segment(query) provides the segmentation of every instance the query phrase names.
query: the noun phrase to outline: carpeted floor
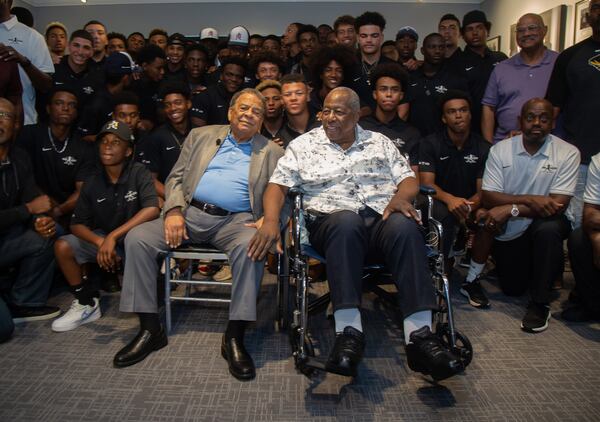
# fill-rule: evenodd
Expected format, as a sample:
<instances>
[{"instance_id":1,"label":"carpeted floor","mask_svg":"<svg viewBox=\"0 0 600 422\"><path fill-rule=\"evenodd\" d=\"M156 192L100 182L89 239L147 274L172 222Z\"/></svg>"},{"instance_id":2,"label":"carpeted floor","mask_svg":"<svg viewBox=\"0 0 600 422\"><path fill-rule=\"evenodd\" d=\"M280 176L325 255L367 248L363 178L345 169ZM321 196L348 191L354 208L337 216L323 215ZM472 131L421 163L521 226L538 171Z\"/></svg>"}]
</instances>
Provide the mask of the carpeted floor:
<instances>
[{"instance_id":1,"label":"carpeted floor","mask_svg":"<svg viewBox=\"0 0 600 422\"><path fill-rule=\"evenodd\" d=\"M366 354L356 379L321 374L309 379L295 371L286 334L275 331L273 325L275 289L274 276L267 275L259 305L260 321L247 334L246 344L255 360L258 375L254 381L242 383L230 376L220 352L220 339L228 317L225 307L174 304L174 329L168 346L137 365L124 369L112 368L112 356L136 333L137 319L118 312L119 293L102 297L103 318L74 331L60 334L51 332L49 322L19 325L12 340L0 346L0 421L292 421L297 420L390 421L487 420L600 421L600 324L567 324L554 317L547 331L536 335L524 333L519 328L527 299L509 300L491 282L484 282L493 302L489 310L475 310L453 289L457 326L474 343L475 359L464 374L437 384L407 369L400 326L392 314L371 294L365 295L363 316L367 341ZM330 322L323 316L314 319L313 333L324 355L332 345ZM71 299L68 293L58 292L50 301L66 309ZM557 317L568 290L561 290L561 297L553 303L553 314ZM572 283L569 273L565 283Z\"/></svg>"}]
</instances>

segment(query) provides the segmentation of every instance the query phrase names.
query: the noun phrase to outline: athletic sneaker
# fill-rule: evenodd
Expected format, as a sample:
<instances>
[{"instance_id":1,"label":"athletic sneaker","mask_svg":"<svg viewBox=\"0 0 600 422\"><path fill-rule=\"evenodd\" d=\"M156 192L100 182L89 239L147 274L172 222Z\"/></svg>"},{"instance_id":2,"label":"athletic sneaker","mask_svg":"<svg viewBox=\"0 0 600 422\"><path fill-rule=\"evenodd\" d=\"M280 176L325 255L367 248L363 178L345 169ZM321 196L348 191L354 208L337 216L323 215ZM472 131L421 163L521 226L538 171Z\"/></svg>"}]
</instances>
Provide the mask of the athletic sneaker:
<instances>
[{"instance_id":1,"label":"athletic sneaker","mask_svg":"<svg viewBox=\"0 0 600 422\"><path fill-rule=\"evenodd\" d=\"M64 332L72 330L84 324L98 320L101 316L98 298L94 298L94 306L86 305L81 305L77 299L73 301L70 308L62 317L55 320L52 324L52 330L56 332Z\"/></svg>"},{"instance_id":2,"label":"athletic sneaker","mask_svg":"<svg viewBox=\"0 0 600 422\"><path fill-rule=\"evenodd\" d=\"M525 315L522 320L521 327L524 331L534 333L541 332L547 329L549 320L551 316L550 309L548 305L533 303L535 302L530 302L528 306L527 311Z\"/></svg>"},{"instance_id":3,"label":"athletic sneaker","mask_svg":"<svg viewBox=\"0 0 600 422\"><path fill-rule=\"evenodd\" d=\"M48 306L39 306L33 307L23 306L9 305L10 312L14 323L17 323L33 321L39 321L51 319L58 316L61 312L60 308Z\"/></svg>"},{"instance_id":4,"label":"athletic sneaker","mask_svg":"<svg viewBox=\"0 0 600 422\"><path fill-rule=\"evenodd\" d=\"M214 281L221 282L228 281L232 279L231 267L228 265L223 265L223 266L219 271L214 274L213 279Z\"/></svg>"},{"instance_id":5,"label":"athletic sneaker","mask_svg":"<svg viewBox=\"0 0 600 422\"><path fill-rule=\"evenodd\" d=\"M484 290L479 281L479 277L471 282L466 282L466 281L461 284L460 293L467 297L471 305L477 308L485 308L489 307L489 301L486 295Z\"/></svg>"}]
</instances>

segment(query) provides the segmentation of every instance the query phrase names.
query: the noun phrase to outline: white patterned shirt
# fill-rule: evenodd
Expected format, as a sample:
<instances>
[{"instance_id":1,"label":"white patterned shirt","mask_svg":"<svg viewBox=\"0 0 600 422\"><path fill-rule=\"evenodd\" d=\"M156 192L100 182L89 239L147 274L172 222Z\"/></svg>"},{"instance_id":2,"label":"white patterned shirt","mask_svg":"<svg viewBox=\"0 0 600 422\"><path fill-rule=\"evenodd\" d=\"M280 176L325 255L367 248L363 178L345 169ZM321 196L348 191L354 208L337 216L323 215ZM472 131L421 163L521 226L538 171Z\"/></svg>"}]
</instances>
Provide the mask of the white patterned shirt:
<instances>
[{"instance_id":1,"label":"white patterned shirt","mask_svg":"<svg viewBox=\"0 0 600 422\"><path fill-rule=\"evenodd\" d=\"M322 127L316 128L294 139L289 145L271 177L270 182L291 188L296 188L304 193L304 209L328 214L343 210L357 212L367 206L381 214L397 190L398 184L408 177L415 177L408 163L391 140L381 134L365 130L357 125L355 142L345 151L338 145L330 141Z\"/></svg>"}]
</instances>

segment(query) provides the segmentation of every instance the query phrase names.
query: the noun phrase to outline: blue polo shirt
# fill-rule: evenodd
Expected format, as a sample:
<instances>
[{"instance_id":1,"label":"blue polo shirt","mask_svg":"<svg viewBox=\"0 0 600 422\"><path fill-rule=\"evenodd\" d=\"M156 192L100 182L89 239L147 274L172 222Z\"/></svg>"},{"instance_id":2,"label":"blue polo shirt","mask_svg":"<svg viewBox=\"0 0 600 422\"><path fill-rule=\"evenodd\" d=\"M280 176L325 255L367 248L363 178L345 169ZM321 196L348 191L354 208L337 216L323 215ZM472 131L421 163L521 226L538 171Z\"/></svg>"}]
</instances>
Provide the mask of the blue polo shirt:
<instances>
[{"instance_id":1,"label":"blue polo shirt","mask_svg":"<svg viewBox=\"0 0 600 422\"><path fill-rule=\"evenodd\" d=\"M248 182L249 170L252 148L252 140L242 143L238 143L231 134L226 137L201 178L195 190L194 199L217 206L231 212L247 212L251 210Z\"/></svg>"}]
</instances>

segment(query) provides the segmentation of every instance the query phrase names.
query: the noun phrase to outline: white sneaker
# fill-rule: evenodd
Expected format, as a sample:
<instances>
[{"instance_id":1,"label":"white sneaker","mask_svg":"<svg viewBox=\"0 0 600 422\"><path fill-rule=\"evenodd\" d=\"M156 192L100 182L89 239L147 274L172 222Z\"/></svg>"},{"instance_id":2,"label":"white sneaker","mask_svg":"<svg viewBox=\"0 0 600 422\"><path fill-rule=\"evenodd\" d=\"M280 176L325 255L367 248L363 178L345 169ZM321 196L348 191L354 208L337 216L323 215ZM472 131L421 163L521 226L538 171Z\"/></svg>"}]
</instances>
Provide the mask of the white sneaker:
<instances>
[{"instance_id":1,"label":"white sneaker","mask_svg":"<svg viewBox=\"0 0 600 422\"><path fill-rule=\"evenodd\" d=\"M99 299L94 297L94 306L80 304L77 299L73 301L69 310L61 317L53 321L52 326L52 330L56 332L64 332L72 330L84 324L98 320L101 316L101 311L99 305Z\"/></svg>"}]
</instances>

